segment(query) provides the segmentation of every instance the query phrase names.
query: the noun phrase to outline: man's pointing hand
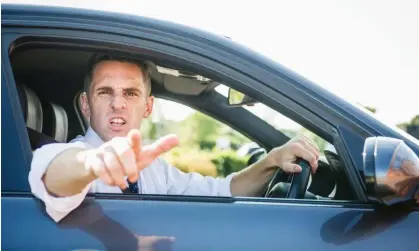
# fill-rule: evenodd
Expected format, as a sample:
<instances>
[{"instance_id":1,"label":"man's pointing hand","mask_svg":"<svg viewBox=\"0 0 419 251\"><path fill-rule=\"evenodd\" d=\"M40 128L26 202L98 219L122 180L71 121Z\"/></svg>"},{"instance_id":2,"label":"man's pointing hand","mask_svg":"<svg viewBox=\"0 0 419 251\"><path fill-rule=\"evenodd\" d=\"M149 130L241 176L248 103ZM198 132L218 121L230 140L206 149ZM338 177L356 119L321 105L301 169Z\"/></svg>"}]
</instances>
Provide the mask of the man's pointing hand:
<instances>
[{"instance_id":1,"label":"man's pointing hand","mask_svg":"<svg viewBox=\"0 0 419 251\"><path fill-rule=\"evenodd\" d=\"M103 144L98 148L83 152L78 156L83 163L86 169L100 179L106 184L113 186L118 186L122 189L126 189L127 185L124 177L127 176L130 182L134 182L138 180L139 172L153 162L157 157L173 148L180 143L176 135L168 135L161 138L151 145L142 146L141 141L141 136L139 130L133 128L126 137L116 137L109 141Z\"/></svg>"}]
</instances>

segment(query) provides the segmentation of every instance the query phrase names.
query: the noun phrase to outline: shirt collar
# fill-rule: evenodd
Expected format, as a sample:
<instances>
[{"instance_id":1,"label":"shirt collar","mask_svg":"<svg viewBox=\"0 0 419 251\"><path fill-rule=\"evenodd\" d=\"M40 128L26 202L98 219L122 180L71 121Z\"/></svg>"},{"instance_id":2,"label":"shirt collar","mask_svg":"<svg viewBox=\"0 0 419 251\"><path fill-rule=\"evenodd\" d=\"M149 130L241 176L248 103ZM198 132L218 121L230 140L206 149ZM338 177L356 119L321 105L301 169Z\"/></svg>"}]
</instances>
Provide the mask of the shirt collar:
<instances>
[{"instance_id":1,"label":"shirt collar","mask_svg":"<svg viewBox=\"0 0 419 251\"><path fill-rule=\"evenodd\" d=\"M104 143L104 142L98 134L90 127L89 127L86 133L84 138L86 142L94 147L98 147Z\"/></svg>"}]
</instances>

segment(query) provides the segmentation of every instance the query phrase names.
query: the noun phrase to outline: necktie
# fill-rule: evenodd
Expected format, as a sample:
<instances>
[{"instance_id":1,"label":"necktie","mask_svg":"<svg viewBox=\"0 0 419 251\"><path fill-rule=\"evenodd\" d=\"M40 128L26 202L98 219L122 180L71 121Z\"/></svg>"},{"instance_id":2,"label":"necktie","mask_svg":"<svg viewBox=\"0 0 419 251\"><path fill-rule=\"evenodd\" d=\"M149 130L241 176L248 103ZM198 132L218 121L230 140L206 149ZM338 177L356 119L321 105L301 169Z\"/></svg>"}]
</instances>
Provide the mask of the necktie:
<instances>
[{"instance_id":1,"label":"necktie","mask_svg":"<svg viewBox=\"0 0 419 251\"><path fill-rule=\"evenodd\" d=\"M131 182L127 179L128 187L122 190L123 193L133 193L137 194L139 193L138 182L138 181L133 183Z\"/></svg>"},{"instance_id":2,"label":"necktie","mask_svg":"<svg viewBox=\"0 0 419 251\"><path fill-rule=\"evenodd\" d=\"M138 181L133 183L131 183L127 178L127 181L129 185L129 190L133 193L134 193L138 194L139 190L138 185Z\"/></svg>"}]
</instances>

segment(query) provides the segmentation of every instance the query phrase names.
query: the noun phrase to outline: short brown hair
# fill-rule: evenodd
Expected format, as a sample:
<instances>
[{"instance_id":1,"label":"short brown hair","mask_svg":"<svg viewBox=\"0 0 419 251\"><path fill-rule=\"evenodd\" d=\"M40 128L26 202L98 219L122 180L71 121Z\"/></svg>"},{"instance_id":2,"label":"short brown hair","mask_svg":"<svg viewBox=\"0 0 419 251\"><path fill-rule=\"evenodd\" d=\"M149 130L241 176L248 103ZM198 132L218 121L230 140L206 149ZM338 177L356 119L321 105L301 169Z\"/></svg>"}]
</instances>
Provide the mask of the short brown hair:
<instances>
[{"instance_id":1,"label":"short brown hair","mask_svg":"<svg viewBox=\"0 0 419 251\"><path fill-rule=\"evenodd\" d=\"M151 93L151 75L149 65L145 62L132 57L117 54L101 53L94 53L90 59L88 64L88 68L87 73L84 80L84 90L88 96L89 90L92 82L93 74L95 69L98 64L104 61L115 61L129 63L137 65L140 69L143 74L143 81L145 85L148 90L148 95L152 94Z\"/></svg>"}]
</instances>

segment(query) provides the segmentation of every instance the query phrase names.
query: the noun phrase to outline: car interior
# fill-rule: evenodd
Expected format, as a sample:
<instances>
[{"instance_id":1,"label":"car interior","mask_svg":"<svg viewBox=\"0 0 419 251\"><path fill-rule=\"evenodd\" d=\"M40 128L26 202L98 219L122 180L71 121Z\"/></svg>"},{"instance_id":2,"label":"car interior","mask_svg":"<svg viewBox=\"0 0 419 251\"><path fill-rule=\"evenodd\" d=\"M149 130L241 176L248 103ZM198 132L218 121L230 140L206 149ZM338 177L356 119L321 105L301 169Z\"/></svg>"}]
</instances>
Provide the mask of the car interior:
<instances>
[{"instance_id":1,"label":"car interior","mask_svg":"<svg viewBox=\"0 0 419 251\"><path fill-rule=\"evenodd\" d=\"M22 42L17 41L9 55L23 116L26 122L27 131L32 151L45 144L56 142L67 142L79 135L84 134L87 128L87 122L79 112L78 103L78 98L83 89L83 83L89 59L93 53L104 49L100 48L81 46L77 43L67 43L50 41L44 42L37 40ZM265 156L268 151L287 142L289 138L270 125L240 106L232 107L228 103L226 98L213 89L220 84L220 80L210 79L190 70L182 68L157 58L149 58L138 53L138 57L147 61L151 68L152 96L174 101L188 106L204 113L230 126L263 147L251 156L248 164L254 163ZM338 155L335 150L324 150L324 158L319 161L319 168L315 175L311 175L305 199L333 200L354 200L354 194ZM283 198L289 189L290 175L279 171L273 178L261 197Z\"/></svg>"}]
</instances>

